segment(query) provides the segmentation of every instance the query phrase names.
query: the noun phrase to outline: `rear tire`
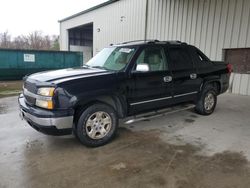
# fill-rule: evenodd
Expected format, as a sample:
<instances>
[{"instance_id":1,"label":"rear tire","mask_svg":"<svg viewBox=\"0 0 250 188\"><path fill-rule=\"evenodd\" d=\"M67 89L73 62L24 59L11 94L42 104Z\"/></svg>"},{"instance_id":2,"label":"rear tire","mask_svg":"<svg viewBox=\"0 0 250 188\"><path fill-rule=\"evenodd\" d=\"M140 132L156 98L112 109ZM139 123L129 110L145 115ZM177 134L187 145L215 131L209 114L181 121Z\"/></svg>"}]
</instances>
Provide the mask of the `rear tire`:
<instances>
[{"instance_id":1,"label":"rear tire","mask_svg":"<svg viewBox=\"0 0 250 188\"><path fill-rule=\"evenodd\" d=\"M200 97L196 105L195 109L198 114L204 115L208 115L212 114L216 106L217 102L217 94L216 90L213 86L209 84L204 87L200 95Z\"/></svg>"},{"instance_id":2,"label":"rear tire","mask_svg":"<svg viewBox=\"0 0 250 188\"><path fill-rule=\"evenodd\" d=\"M77 122L76 133L77 136L81 143L87 146L92 147L96 147L104 145L111 141L114 137L117 131L118 127L118 119L116 113L113 108L105 104L94 104L83 111L79 118Z\"/></svg>"}]
</instances>

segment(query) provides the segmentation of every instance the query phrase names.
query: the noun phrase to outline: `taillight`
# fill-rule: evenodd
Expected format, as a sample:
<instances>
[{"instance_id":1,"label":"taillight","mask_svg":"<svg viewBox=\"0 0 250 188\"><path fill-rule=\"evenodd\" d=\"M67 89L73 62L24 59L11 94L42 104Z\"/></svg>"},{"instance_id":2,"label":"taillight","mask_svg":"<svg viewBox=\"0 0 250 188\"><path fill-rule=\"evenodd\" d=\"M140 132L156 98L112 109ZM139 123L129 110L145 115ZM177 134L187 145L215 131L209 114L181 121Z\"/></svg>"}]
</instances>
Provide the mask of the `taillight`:
<instances>
[{"instance_id":1,"label":"taillight","mask_svg":"<svg viewBox=\"0 0 250 188\"><path fill-rule=\"evenodd\" d=\"M232 64L227 64L227 67L228 73L232 73L233 69L233 68Z\"/></svg>"}]
</instances>

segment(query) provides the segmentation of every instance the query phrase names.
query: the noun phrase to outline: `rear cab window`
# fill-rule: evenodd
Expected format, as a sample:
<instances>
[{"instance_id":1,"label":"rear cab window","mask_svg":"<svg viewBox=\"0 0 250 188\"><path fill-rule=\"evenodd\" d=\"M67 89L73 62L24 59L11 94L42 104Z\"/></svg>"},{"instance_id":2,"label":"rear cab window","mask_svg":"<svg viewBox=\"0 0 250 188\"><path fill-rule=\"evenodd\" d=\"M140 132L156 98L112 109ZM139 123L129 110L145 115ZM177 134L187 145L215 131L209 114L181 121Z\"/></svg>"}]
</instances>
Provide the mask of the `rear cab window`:
<instances>
[{"instance_id":1,"label":"rear cab window","mask_svg":"<svg viewBox=\"0 0 250 188\"><path fill-rule=\"evenodd\" d=\"M195 66L198 68L207 67L212 65L212 63L207 56L203 54L200 50L194 47L191 47L190 50L190 54L191 52L194 62L195 62Z\"/></svg>"}]
</instances>

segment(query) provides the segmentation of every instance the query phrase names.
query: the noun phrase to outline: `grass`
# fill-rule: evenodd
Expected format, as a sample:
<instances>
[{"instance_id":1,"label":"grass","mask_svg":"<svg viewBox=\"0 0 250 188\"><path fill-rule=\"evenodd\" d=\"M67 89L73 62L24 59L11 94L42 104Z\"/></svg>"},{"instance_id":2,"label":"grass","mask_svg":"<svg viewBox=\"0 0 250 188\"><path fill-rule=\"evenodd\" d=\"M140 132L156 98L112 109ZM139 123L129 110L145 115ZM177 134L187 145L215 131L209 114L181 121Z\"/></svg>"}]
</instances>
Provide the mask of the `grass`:
<instances>
[{"instance_id":1,"label":"grass","mask_svg":"<svg viewBox=\"0 0 250 188\"><path fill-rule=\"evenodd\" d=\"M0 98L11 96L14 96L19 94L20 93L21 93L23 82L24 81L0 81Z\"/></svg>"}]
</instances>

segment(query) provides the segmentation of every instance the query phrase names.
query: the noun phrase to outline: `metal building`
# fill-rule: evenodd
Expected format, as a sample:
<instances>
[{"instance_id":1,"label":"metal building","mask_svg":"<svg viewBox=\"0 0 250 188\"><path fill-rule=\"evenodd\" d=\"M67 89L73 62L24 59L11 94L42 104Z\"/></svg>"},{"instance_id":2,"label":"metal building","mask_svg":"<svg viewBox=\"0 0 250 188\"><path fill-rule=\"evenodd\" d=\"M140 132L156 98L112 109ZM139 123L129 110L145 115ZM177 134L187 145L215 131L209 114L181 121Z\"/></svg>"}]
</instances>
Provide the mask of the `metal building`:
<instances>
[{"instance_id":1,"label":"metal building","mask_svg":"<svg viewBox=\"0 0 250 188\"><path fill-rule=\"evenodd\" d=\"M220 60L225 59L229 62L233 63L240 74L249 74L250 72L250 0L111 0L97 6L61 20L60 21L60 30L61 50L79 51L83 51L86 60L106 46L112 43L141 39L179 40L192 44L199 48L209 57L214 60ZM244 83L246 88L246 93L250 92L250 75Z\"/></svg>"}]
</instances>

